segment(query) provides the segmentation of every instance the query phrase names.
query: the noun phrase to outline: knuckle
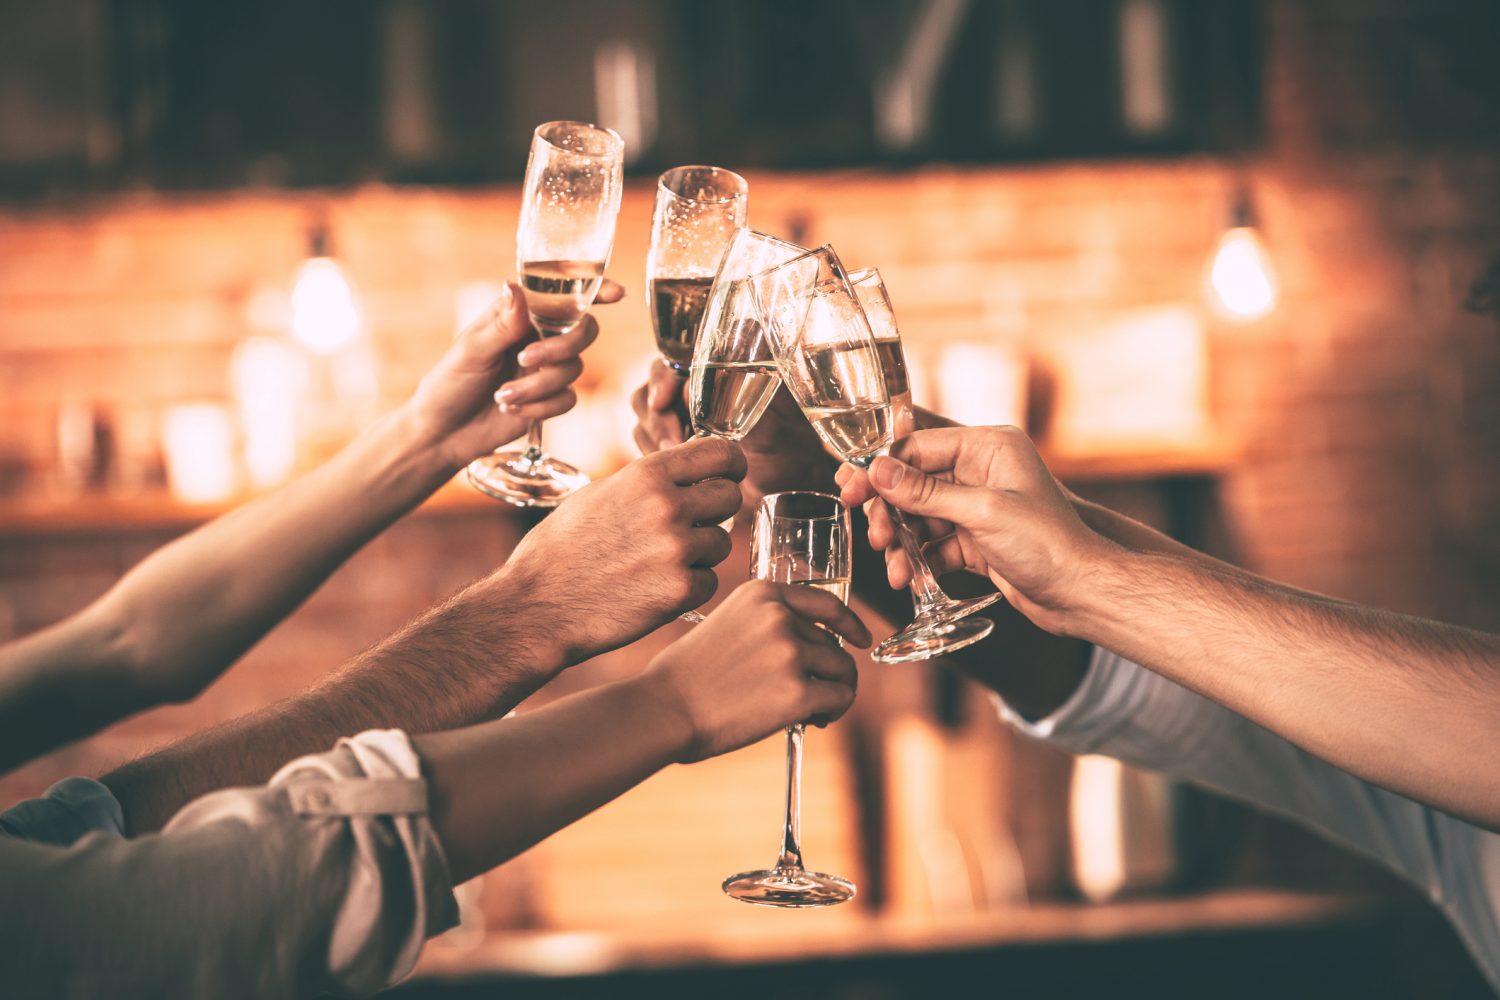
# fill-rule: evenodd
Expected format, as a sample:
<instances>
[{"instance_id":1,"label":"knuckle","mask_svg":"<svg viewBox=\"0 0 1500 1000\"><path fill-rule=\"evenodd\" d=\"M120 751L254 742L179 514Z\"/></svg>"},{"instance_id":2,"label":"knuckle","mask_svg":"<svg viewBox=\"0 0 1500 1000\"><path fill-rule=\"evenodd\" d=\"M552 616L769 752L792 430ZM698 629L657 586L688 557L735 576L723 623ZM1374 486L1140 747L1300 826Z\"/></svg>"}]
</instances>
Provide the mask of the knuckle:
<instances>
[{"instance_id":1,"label":"knuckle","mask_svg":"<svg viewBox=\"0 0 1500 1000\"><path fill-rule=\"evenodd\" d=\"M678 571L669 575L664 588L665 593L669 602L674 605L681 605L693 600L698 585L690 572Z\"/></svg>"},{"instance_id":2,"label":"knuckle","mask_svg":"<svg viewBox=\"0 0 1500 1000\"><path fill-rule=\"evenodd\" d=\"M671 494L663 490L657 490L650 493L641 503L641 512L646 519L657 522L675 520L679 512L679 504Z\"/></svg>"},{"instance_id":3,"label":"knuckle","mask_svg":"<svg viewBox=\"0 0 1500 1000\"><path fill-rule=\"evenodd\" d=\"M692 553L692 547L689 539L681 534L670 534L662 537L663 554L668 562L677 563L686 563L691 561Z\"/></svg>"},{"instance_id":4,"label":"knuckle","mask_svg":"<svg viewBox=\"0 0 1500 1000\"><path fill-rule=\"evenodd\" d=\"M742 588L748 596L760 602L775 603L779 605L779 593L775 585L769 581L761 579L755 579L750 581Z\"/></svg>"}]
</instances>

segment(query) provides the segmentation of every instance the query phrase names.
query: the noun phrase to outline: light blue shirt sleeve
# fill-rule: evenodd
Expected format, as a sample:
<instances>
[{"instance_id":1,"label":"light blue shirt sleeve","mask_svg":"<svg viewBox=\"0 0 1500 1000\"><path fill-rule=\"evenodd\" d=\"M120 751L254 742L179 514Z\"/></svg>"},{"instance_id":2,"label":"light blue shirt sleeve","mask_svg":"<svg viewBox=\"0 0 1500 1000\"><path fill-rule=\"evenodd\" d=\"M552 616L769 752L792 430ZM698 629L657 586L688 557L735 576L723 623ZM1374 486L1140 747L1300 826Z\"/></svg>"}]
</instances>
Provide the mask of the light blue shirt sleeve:
<instances>
[{"instance_id":1,"label":"light blue shirt sleeve","mask_svg":"<svg viewBox=\"0 0 1500 1000\"><path fill-rule=\"evenodd\" d=\"M1293 819L1381 863L1418 886L1449 917L1490 982L1500 990L1500 932L1495 905L1500 898L1500 836L1362 780L1319 759L1247 719L1109 651L1096 648L1087 674L1068 701L1049 717L1030 722L1001 703L1001 715L1020 732L1078 754L1097 753L1179 778Z\"/></svg>"},{"instance_id":2,"label":"light blue shirt sleeve","mask_svg":"<svg viewBox=\"0 0 1500 1000\"><path fill-rule=\"evenodd\" d=\"M0 814L0 835L63 847L70 846L87 834L97 832L118 837L124 836L122 807L109 789L98 781L81 777L70 777L56 783L39 798L24 801Z\"/></svg>"}]
</instances>

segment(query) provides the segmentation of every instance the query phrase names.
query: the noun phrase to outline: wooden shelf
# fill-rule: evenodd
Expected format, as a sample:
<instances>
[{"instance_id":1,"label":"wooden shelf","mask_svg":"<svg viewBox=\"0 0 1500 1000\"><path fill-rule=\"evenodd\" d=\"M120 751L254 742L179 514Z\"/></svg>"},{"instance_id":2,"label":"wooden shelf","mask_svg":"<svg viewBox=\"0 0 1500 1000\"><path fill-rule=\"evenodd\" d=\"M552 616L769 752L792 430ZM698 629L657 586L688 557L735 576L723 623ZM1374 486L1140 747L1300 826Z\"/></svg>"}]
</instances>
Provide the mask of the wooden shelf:
<instances>
[{"instance_id":1,"label":"wooden shelf","mask_svg":"<svg viewBox=\"0 0 1500 1000\"><path fill-rule=\"evenodd\" d=\"M31 497L0 500L0 538L25 536L75 534L80 535L159 530L190 527L203 523L255 498L260 494L245 494L226 501L207 504L188 504L164 493L152 493L128 497L90 496L62 499ZM436 515L487 510L502 515L509 515L515 509L481 495L455 479L441 488L417 509L420 515Z\"/></svg>"},{"instance_id":2,"label":"wooden shelf","mask_svg":"<svg viewBox=\"0 0 1500 1000\"><path fill-rule=\"evenodd\" d=\"M111 534L190 527L207 521L255 497L251 494L212 504L186 504L163 492L126 497L94 495L73 498L19 497L0 500L0 538L57 535ZM1208 441L1189 446L1104 454L1080 455L1044 451L1044 458L1059 479L1070 484L1215 476L1229 469L1235 457L1233 450L1221 441ZM479 494L458 478L446 484L417 510L420 516L489 511L503 517L515 509Z\"/></svg>"},{"instance_id":3,"label":"wooden shelf","mask_svg":"<svg viewBox=\"0 0 1500 1000\"><path fill-rule=\"evenodd\" d=\"M1041 903L968 918L908 920L864 916L827 925L785 920L753 934L737 924L730 932L706 926L691 935L664 933L659 929L588 932L507 931L491 933L475 946L461 949L437 943L427 949L414 974L413 981L497 977L555 977L713 965L730 966L973 950L1050 943L1118 941L1188 934L1220 934L1275 929L1318 928L1366 919L1395 905L1379 896L1236 887L1188 897L1154 898L1103 904Z\"/></svg>"},{"instance_id":4,"label":"wooden shelf","mask_svg":"<svg viewBox=\"0 0 1500 1000\"><path fill-rule=\"evenodd\" d=\"M1049 468L1060 481L1071 483L1142 480L1217 476L1224 474L1232 467L1238 455L1237 450L1223 439L1206 439L1185 445L1106 453L1070 454L1043 448L1042 455Z\"/></svg>"}]
</instances>

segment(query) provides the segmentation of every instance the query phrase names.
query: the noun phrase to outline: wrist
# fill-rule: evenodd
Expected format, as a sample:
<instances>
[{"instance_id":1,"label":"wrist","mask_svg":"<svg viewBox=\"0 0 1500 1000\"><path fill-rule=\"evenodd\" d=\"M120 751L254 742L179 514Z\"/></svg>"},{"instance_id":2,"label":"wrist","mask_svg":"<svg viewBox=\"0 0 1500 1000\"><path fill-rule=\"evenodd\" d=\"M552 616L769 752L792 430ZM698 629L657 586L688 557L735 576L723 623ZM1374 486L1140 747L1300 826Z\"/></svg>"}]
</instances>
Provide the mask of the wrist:
<instances>
[{"instance_id":1,"label":"wrist","mask_svg":"<svg viewBox=\"0 0 1500 1000\"><path fill-rule=\"evenodd\" d=\"M1140 564L1147 556L1101 537L1100 542L1078 560L1078 569L1064 605L1058 609L1050 631L1107 646L1121 627L1128 624L1133 615L1132 602L1144 569Z\"/></svg>"},{"instance_id":2,"label":"wrist","mask_svg":"<svg viewBox=\"0 0 1500 1000\"><path fill-rule=\"evenodd\" d=\"M694 749L699 743L697 727L687 700L672 681L668 672L652 666L631 678L618 682L622 696L629 705L633 722L637 728L649 733L659 764L680 763L695 759Z\"/></svg>"},{"instance_id":3,"label":"wrist","mask_svg":"<svg viewBox=\"0 0 1500 1000\"><path fill-rule=\"evenodd\" d=\"M547 624L558 616L539 597L539 581L523 567L508 562L475 587L483 589L483 603L492 625L493 641L503 648L516 648L519 663L544 682L583 659L560 632Z\"/></svg>"},{"instance_id":4,"label":"wrist","mask_svg":"<svg viewBox=\"0 0 1500 1000\"><path fill-rule=\"evenodd\" d=\"M445 436L417 410L412 401L408 400L390 414L383 428L383 442L401 468L415 478L441 485L460 471L464 463L448 454L445 445Z\"/></svg>"}]
</instances>

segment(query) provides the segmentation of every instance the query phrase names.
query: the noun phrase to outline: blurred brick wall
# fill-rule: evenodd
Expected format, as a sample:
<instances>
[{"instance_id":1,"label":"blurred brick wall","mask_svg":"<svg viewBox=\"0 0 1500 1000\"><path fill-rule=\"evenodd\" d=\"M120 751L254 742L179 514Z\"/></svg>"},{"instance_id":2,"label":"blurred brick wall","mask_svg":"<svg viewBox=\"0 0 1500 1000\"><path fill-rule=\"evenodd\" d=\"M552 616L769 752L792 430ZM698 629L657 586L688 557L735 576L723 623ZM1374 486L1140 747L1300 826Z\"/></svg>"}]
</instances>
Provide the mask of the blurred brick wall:
<instances>
[{"instance_id":1,"label":"blurred brick wall","mask_svg":"<svg viewBox=\"0 0 1500 1000\"><path fill-rule=\"evenodd\" d=\"M1211 337L1214 414L1241 457L1222 485L1224 549L1262 573L1344 597L1486 627L1500 625L1492 599L1500 565L1500 332L1494 319L1465 315L1459 303L1489 254L1500 250L1500 169L1492 152L1402 141L1366 105L1382 93L1380 46L1420 4L1271 3L1266 148L1237 166L1211 160L752 177L752 226L836 243L847 261L881 265L910 342L918 351L950 339L1021 339L1035 349L1135 306L1179 302L1200 310ZM148 415L176 399L226 397L228 353L250 331L256 295L290 283L312 218L326 213L338 252L363 294L390 401L401 399L448 341L457 286L512 274L515 192L364 188L348 192L117 196L57 207L0 211L0 455L36 480L46 477L58 404L79 399ZM415 518L360 555L323 592L197 703L152 714L0 782L0 801L34 789L55 774L95 770L181 731L225 719L298 687L504 557L514 532L510 521L478 512ZM0 540L0 639L24 634L81 607L167 534L113 533L105 525L65 537ZM1250 179L1285 294L1274 315L1240 326L1214 319L1202 302L1203 270L1241 175ZM632 289L628 302L598 311L604 335L589 355L588 385L618 391L635 380L652 348L642 282L652 188L637 181L627 191L611 273ZM1352 60L1334 75L1319 57L1335 39ZM616 457L627 458L623 426Z\"/></svg>"}]
</instances>

